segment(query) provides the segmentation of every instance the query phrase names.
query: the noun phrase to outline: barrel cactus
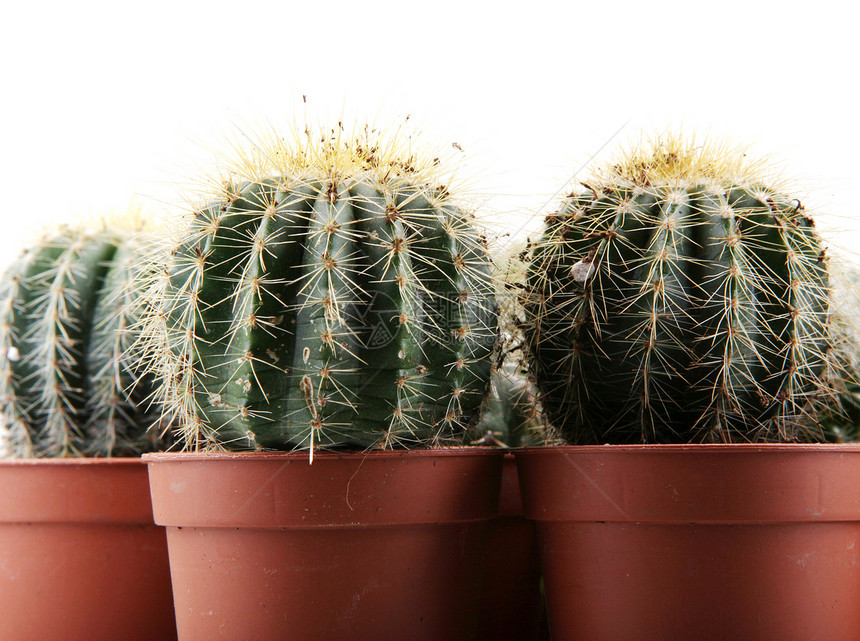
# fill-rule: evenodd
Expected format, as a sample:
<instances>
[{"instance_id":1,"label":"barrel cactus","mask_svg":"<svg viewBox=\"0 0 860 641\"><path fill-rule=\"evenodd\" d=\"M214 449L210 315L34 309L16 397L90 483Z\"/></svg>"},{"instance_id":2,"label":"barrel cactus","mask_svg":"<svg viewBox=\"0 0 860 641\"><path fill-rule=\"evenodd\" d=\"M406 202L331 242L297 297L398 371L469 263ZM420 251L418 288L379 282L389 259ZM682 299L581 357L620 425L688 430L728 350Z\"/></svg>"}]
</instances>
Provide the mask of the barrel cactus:
<instances>
[{"instance_id":1,"label":"barrel cactus","mask_svg":"<svg viewBox=\"0 0 860 641\"><path fill-rule=\"evenodd\" d=\"M0 279L0 421L0 437L6 457L58 456L114 456L138 454L156 445L157 438L147 431L154 419L147 413L152 392L148 377L137 374L127 352L133 341L130 333L135 321L135 276L143 254L141 235L135 232L65 227L24 251Z\"/></svg>"},{"instance_id":2,"label":"barrel cactus","mask_svg":"<svg viewBox=\"0 0 860 641\"><path fill-rule=\"evenodd\" d=\"M823 392L823 378L832 344L829 305L829 278L825 248L803 204L764 178L760 165L748 163L744 154L713 144L700 145L669 135L628 154L584 184L585 190L567 196L558 212L548 215L542 236L528 247L530 266L524 293L528 342L545 409L565 440L575 443L820 441L824 436L805 416L813 396Z\"/></svg>"},{"instance_id":3,"label":"barrel cactus","mask_svg":"<svg viewBox=\"0 0 860 641\"><path fill-rule=\"evenodd\" d=\"M458 443L485 394L496 327L496 314L486 242L475 226L474 216L457 205L446 186L439 184L438 159L423 159L408 151L408 142L396 143L366 129L353 137L338 131L320 138L298 135L290 142L276 136L235 153L238 158L207 204L196 209L174 245L149 285L150 308L143 325L144 348L161 380L158 398L176 419L185 449L272 449L387 448Z\"/></svg>"}]
</instances>

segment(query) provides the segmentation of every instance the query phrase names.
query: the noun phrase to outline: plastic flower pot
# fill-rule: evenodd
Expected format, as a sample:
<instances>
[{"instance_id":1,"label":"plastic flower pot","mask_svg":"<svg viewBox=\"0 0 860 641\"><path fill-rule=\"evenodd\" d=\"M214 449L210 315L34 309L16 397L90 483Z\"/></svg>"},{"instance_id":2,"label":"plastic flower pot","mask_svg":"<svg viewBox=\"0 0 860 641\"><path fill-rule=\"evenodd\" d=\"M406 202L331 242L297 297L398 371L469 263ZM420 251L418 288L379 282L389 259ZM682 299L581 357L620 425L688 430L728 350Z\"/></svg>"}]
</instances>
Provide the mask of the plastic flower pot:
<instances>
[{"instance_id":1,"label":"plastic flower pot","mask_svg":"<svg viewBox=\"0 0 860 641\"><path fill-rule=\"evenodd\" d=\"M518 451L517 458L526 515L537 523L552 638L556 641L686 641L763 640L842 641L857 640L860 618L860 445L743 445L572 446Z\"/></svg>"},{"instance_id":2,"label":"plastic flower pot","mask_svg":"<svg viewBox=\"0 0 860 641\"><path fill-rule=\"evenodd\" d=\"M18 641L158 641L176 639L165 531L153 523L146 467L139 459L32 459L0 462L0 596L0 638Z\"/></svg>"},{"instance_id":3,"label":"plastic flower pot","mask_svg":"<svg viewBox=\"0 0 860 641\"><path fill-rule=\"evenodd\" d=\"M197 641L214 639L268 641L370 639L377 640L467 640L475 637L487 522L497 513L502 454L492 449L466 448L401 452L379 451L356 454L316 453L311 465L308 453L167 453L147 455L156 523L166 525L180 640Z\"/></svg>"},{"instance_id":4,"label":"plastic flower pot","mask_svg":"<svg viewBox=\"0 0 860 641\"><path fill-rule=\"evenodd\" d=\"M524 516L516 464L513 454L506 454L504 458L498 516L490 521L486 546L486 559L477 637L476 641L498 641L502 639L514 639L518 641L534 641L547 638L545 606L541 591L541 574L538 546L534 523Z\"/></svg>"}]
</instances>

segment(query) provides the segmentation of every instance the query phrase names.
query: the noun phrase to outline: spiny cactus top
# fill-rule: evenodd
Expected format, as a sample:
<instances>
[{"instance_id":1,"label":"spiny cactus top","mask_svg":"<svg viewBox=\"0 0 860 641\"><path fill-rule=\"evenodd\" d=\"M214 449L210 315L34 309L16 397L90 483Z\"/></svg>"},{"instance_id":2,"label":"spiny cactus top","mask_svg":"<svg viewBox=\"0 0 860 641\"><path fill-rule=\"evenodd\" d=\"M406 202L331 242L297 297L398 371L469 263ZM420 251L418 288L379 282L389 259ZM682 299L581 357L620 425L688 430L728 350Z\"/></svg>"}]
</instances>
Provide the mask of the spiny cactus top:
<instances>
[{"instance_id":1,"label":"spiny cactus top","mask_svg":"<svg viewBox=\"0 0 860 641\"><path fill-rule=\"evenodd\" d=\"M495 303L486 248L470 214L459 208L435 176L434 160L425 161L369 131L351 138L338 132L316 139L299 135L290 143L278 138L260 142L240 156L213 201L198 210L149 290L153 308L144 325L145 346L163 382L159 396L178 421L178 431L188 449L290 449L387 447L442 444L462 439L468 422L485 393L496 326Z\"/></svg>"},{"instance_id":2,"label":"spiny cactus top","mask_svg":"<svg viewBox=\"0 0 860 641\"><path fill-rule=\"evenodd\" d=\"M0 411L2 448L4 456L113 456L137 454L153 446L155 441L146 435L152 420L146 412L148 389L146 377L137 377L127 358L135 295L132 282L142 255L138 234L64 228L43 242L27 249L7 270L0 281Z\"/></svg>"},{"instance_id":3,"label":"spiny cactus top","mask_svg":"<svg viewBox=\"0 0 860 641\"><path fill-rule=\"evenodd\" d=\"M584 192L569 195L558 212L547 217L544 235L530 247L530 270L524 298L531 354L546 411L568 441L576 443L629 442L714 442L819 440L823 435L803 419L811 395L822 392L822 376L831 347L829 323L829 282L825 249L804 206L764 180L742 155L711 144L697 146L671 137L630 154L589 181Z\"/></svg>"}]
</instances>

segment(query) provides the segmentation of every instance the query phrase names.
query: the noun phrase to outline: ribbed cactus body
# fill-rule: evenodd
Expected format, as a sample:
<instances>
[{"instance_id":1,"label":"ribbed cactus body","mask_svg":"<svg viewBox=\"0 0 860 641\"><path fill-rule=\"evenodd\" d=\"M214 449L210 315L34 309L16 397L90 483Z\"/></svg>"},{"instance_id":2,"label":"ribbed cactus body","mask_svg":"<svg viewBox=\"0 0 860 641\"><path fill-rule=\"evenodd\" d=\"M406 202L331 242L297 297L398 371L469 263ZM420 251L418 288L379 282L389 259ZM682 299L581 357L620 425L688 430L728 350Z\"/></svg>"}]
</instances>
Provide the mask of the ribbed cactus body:
<instances>
[{"instance_id":1,"label":"ribbed cactus body","mask_svg":"<svg viewBox=\"0 0 860 641\"><path fill-rule=\"evenodd\" d=\"M486 249L469 216L454 205L445 190L417 181L409 170L381 169L359 151L339 149L351 155L350 171L335 171L322 162L303 172L282 166L278 175L229 183L221 197L199 211L152 290L160 310L147 323L148 346L163 377L161 397L175 412L189 448L269 449L358 448L446 443L462 437L463 429L485 393L496 324L495 304Z\"/></svg>"},{"instance_id":2,"label":"ribbed cactus body","mask_svg":"<svg viewBox=\"0 0 860 641\"><path fill-rule=\"evenodd\" d=\"M4 448L9 456L105 456L136 453L144 446L145 432L150 422L143 409L144 398L150 391L133 375L124 351L132 344L125 332L130 324L128 298L135 296L129 288L133 265L141 260L133 237L122 242L119 235L109 232L92 233L65 228L55 236L28 249L5 273L0 284L0 399L2 410Z\"/></svg>"},{"instance_id":3,"label":"ribbed cactus body","mask_svg":"<svg viewBox=\"0 0 860 641\"><path fill-rule=\"evenodd\" d=\"M547 433L537 403L537 390L534 385L510 358L502 366L492 372L490 389L481 408L481 419L474 428L475 440L492 444L499 444L509 447L537 446L547 444Z\"/></svg>"},{"instance_id":4,"label":"ribbed cactus body","mask_svg":"<svg viewBox=\"0 0 860 641\"><path fill-rule=\"evenodd\" d=\"M816 438L799 427L810 395L818 393L829 350L828 279L824 248L802 203L748 177L715 171L715 157L678 145L670 151L660 147L650 156L636 158L614 168L584 193L568 196L560 211L548 217L544 235L534 245L525 301L535 370L542 387L544 405L563 435L573 442L771 441Z\"/></svg>"}]
</instances>

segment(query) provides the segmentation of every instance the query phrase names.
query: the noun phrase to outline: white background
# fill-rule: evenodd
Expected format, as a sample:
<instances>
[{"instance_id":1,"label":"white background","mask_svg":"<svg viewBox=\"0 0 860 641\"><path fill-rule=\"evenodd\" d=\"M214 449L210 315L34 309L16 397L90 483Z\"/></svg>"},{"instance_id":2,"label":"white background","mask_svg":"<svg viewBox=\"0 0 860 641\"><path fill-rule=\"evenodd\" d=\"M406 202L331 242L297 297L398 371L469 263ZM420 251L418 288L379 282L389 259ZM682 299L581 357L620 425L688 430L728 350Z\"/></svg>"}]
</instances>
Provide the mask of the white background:
<instances>
[{"instance_id":1,"label":"white background","mask_svg":"<svg viewBox=\"0 0 860 641\"><path fill-rule=\"evenodd\" d=\"M839 230L831 242L847 252L860 251L857 71L860 60L855 21L834 3L668 2L509 3L427 2L271 3L99 2L38 3L19 0L3 14L0 56L3 71L0 92L0 265L52 224L141 206L155 216L176 216L199 173L211 170L211 153L250 122L288 123L305 117L302 95L306 95L309 120L321 122L370 120L379 127L395 126L408 114L429 141L469 160L461 172L490 220L510 229L534 228L539 214L553 206L553 197L592 156L607 160L621 144L669 127L751 144L755 154L770 155L798 185L799 194L823 227Z\"/></svg>"}]
</instances>

